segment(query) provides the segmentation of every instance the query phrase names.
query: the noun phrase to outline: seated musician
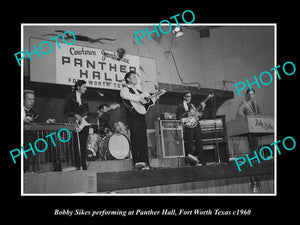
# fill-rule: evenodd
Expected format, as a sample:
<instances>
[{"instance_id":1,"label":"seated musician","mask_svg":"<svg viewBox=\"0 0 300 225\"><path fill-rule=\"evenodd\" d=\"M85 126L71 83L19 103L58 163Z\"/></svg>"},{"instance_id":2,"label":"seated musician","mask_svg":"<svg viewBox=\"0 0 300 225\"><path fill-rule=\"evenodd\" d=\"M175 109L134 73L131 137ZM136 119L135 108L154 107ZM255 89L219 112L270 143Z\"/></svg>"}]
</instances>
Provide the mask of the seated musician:
<instances>
[{"instance_id":1,"label":"seated musician","mask_svg":"<svg viewBox=\"0 0 300 225\"><path fill-rule=\"evenodd\" d=\"M40 114L35 108L34 110L35 96L35 92L32 90L24 90L23 95L23 101L24 99L23 105L24 109L23 120L24 124L28 124L36 122L42 122L41 119ZM36 167L35 169L37 158L39 156L34 156L31 151L27 151L29 152L26 152L27 160L24 155L24 172L31 172L36 171ZM37 138L37 134L33 131L25 130L24 133L24 146L27 146L28 143L34 143ZM52 123L56 120L52 119L48 119L45 123ZM32 168L30 168L30 165L32 165Z\"/></svg>"},{"instance_id":2,"label":"seated musician","mask_svg":"<svg viewBox=\"0 0 300 225\"><path fill-rule=\"evenodd\" d=\"M191 128L185 127L184 138L185 144L186 144L185 148L185 152L190 164L196 166L200 166L206 163L206 162L202 147L202 137L201 128L199 124L199 123L195 126L197 127ZM187 91L185 91L183 97L183 102L178 106L176 114L177 118L180 119L184 118L189 116L189 112L193 109L197 109L196 108L191 102L192 96L191 92ZM192 149L194 139L195 140L196 148L196 152L194 155L193 151L193 147ZM201 103L203 110L205 107L205 103ZM199 116L197 113L195 116Z\"/></svg>"},{"instance_id":3,"label":"seated musician","mask_svg":"<svg viewBox=\"0 0 300 225\"><path fill-rule=\"evenodd\" d=\"M24 90L23 94L24 100L24 115L23 119L24 123L30 123L36 121L37 121L41 118L38 117L40 116L38 111L37 111L33 108L35 100L35 92L31 90Z\"/></svg>"},{"instance_id":4,"label":"seated musician","mask_svg":"<svg viewBox=\"0 0 300 225\"><path fill-rule=\"evenodd\" d=\"M249 115L259 115L261 112L261 110L257 102L254 98L255 94L255 91L252 87L252 90L248 89L247 88L246 94L246 98L240 103L239 108L237 113L237 117L243 117ZM254 137L249 134L248 137L248 141L251 153L252 152L258 149L258 138L256 137Z\"/></svg>"},{"instance_id":5,"label":"seated musician","mask_svg":"<svg viewBox=\"0 0 300 225\"><path fill-rule=\"evenodd\" d=\"M108 105L104 103L100 105L97 112L97 126L98 132L97 132L100 136L104 136L108 133L109 133L111 129L110 128L110 116L108 112L107 113Z\"/></svg>"},{"instance_id":6,"label":"seated musician","mask_svg":"<svg viewBox=\"0 0 300 225\"><path fill-rule=\"evenodd\" d=\"M40 120L40 116L38 111L37 111L33 108L35 101L35 92L31 90L24 90L23 95L24 102L23 103L24 109L24 113L23 118L24 124L28 124L33 122L37 122ZM31 151L30 151L26 153L27 159L26 159L24 155L24 172L32 172L36 169L34 168L30 168L30 165L36 166L36 159L32 153ZM24 133L24 146L27 146L28 143L33 143L37 137L35 132L33 131L29 131L25 130Z\"/></svg>"}]
</instances>

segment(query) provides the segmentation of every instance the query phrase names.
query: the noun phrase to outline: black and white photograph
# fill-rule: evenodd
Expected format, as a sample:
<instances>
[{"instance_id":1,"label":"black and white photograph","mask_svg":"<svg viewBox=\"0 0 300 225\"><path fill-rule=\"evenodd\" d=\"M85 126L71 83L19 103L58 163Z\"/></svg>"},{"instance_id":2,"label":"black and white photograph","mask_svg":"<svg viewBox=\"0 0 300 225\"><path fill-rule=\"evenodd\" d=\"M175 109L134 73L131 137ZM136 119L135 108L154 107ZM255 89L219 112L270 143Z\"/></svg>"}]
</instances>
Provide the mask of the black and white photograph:
<instances>
[{"instance_id":1,"label":"black and white photograph","mask_svg":"<svg viewBox=\"0 0 300 225\"><path fill-rule=\"evenodd\" d=\"M67 19L59 19L24 17L13 24L17 29L9 43L16 43L13 47L7 44L8 51L7 64L16 74L6 74L9 84L14 84L7 93L11 100L8 105L15 119L9 126L5 150L11 196L16 207L24 210L20 214L34 213L39 217L59 222L110 222L112 218L122 222L154 220L186 221L195 220L210 224L232 220L241 223L252 223L262 218L267 221L270 214L274 214L274 219L289 213L294 214L296 210L283 207L296 189L295 177L297 156L295 127L297 114L292 114L292 107L296 105L296 73L297 61L294 54L293 39L288 37L292 25L275 18L246 20L205 17L201 10L190 7L172 7L156 14L129 14L122 21L120 14L114 12L114 17L103 16L82 19L72 16ZM5 118L13 116L6 112Z\"/></svg>"},{"instance_id":2,"label":"black and white photograph","mask_svg":"<svg viewBox=\"0 0 300 225\"><path fill-rule=\"evenodd\" d=\"M23 157L23 194L184 194L276 194L274 174L274 150L270 147L260 150L274 142L275 91L271 68L275 67L276 24L172 24L128 24L122 25L100 24L96 25L86 24L65 25L57 24L23 24L24 51L16 55L23 67L23 121L24 139L23 146L26 151ZM248 74L260 74L269 71L256 78L248 78Z\"/></svg>"}]
</instances>

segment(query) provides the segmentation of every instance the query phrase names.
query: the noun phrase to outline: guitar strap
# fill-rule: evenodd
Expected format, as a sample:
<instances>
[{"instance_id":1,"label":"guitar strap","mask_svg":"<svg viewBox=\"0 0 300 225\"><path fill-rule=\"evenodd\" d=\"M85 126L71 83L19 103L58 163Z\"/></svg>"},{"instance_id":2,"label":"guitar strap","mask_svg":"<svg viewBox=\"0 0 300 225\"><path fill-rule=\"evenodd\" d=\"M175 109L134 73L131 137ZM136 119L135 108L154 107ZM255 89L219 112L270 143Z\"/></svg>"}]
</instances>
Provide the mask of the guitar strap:
<instances>
[{"instance_id":1,"label":"guitar strap","mask_svg":"<svg viewBox=\"0 0 300 225\"><path fill-rule=\"evenodd\" d=\"M186 100L185 102L184 100L182 104L185 111L178 119L180 119L188 115L186 114L188 113L190 109L188 103L187 105Z\"/></svg>"},{"instance_id":2,"label":"guitar strap","mask_svg":"<svg viewBox=\"0 0 300 225\"><path fill-rule=\"evenodd\" d=\"M196 107L191 103L187 104L187 102L185 101L183 101L183 105L185 112L188 112L192 109L194 109L195 111Z\"/></svg>"},{"instance_id":3,"label":"guitar strap","mask_svg":"<svg viewBox=\"0 0 300 225\"><path fill-rule=\"evenodd\" d=\"M189 110L189 109L188 105L186 101L183 101L183 106L186 112L190 111Z\"/></svg>"},{"instance_id":4,"label":"guitar strap","mask_svg":"<svg viewBox=\"0 0 300 225\"><path fill-rule=\"evenodd\" d=\"M76 95L75 94L76 100L76 101L79 105L80 107L82 104L81 94L80 93L76 91L75 93Z\"/></svg>"}]
</instances>

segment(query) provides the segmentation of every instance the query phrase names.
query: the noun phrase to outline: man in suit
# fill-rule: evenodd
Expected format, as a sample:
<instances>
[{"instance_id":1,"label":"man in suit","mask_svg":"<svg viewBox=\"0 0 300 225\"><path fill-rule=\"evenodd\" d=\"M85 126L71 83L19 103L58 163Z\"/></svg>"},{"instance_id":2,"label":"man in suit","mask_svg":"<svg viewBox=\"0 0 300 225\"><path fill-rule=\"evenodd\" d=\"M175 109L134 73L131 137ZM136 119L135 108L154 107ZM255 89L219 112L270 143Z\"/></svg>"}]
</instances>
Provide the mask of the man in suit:
<instances>
[{"instance_id":1,"label":"man in suit","mask_svg":"<svg viewBox=\"0 0 300 225\"><path fill-rule=\"evenodd\" d=\"M84 95L87 89L85 80L77 80L74 86L75 91L68 95L66 99L64 104L63 113L69 117L69 120L76 119L79 124L83 121L83 117L89 115L89 110L88 103ZM85 126L80 132L76 132L78 138L74 138L74 146L75 166L78 171L82 167L83 170L87 170L86 159L86 144L89 132L89 127Z\"/></svg>"},{"instance_id":2,"label":"man in suit","mask_svg":"<svg viewBox=\"0 0 300 225\"><path fill-rule=\"evenodd\" d=\"M259 115L261 112L260 108L257 102L254 98L255 94L255 90L253 88L252 90L248 89L246 92L246 99L241 102L238 110L238 114L239 118L241 116L243 117L247 115Z\"/></svg>"},{"instance_id":3,"label":"man in suit","mask_svg":"<svg viewBox=\"0 0 300 225\"><path fill-rule=\"evenodd\" d=\"M185 127L184 130L185 152L188 159L191 165L200 166L206 163L205 156L203 152L202 145L202 137L201 128L198 122L195 128L189 128ZM191 92L187 91L185 93L184 91L183 99L182 103L178 106L176 114L177 119L180 119L188 117L191 110L192 109L196 109L196 107L191 103L192 97L192 96ZM193 153L193 149L192 148L193 144L193 140L195 140L196 148L196 154ZM205 103L201 103L202 107L203 111L205 107Z\"/></svg>"},{"instance_id":4,"label":"man in suit","mask_svg":"<svg viewBox=\"0 0 300 225\"><path fill-rule=\"evenodd\" d=\"M252 90L248 89L246 92L246 99L241 102L237 113L237 117L244 117L248 115L259 115L261 112L261 110L257 102L254 98L255 94L255 90L253 88ZM252 152L255 150L258 150L258 146L259 146L257 137L253 137L250 133L248 136L248 140L251 153Z\"/></svg>"}]
</instances>

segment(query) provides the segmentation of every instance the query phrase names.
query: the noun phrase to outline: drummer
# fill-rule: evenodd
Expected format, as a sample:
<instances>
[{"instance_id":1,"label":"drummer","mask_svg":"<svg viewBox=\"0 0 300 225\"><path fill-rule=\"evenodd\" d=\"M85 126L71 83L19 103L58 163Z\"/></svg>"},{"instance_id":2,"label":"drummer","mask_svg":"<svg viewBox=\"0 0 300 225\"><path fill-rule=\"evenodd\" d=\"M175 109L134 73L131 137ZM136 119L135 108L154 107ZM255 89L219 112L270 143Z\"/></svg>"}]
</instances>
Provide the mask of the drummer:
<instances>
[{"instance_id":1,"label":"drummer","mask_svg":"<svg viewBox=\"0 0 300 225\"><path fill-rule=\"evenodd\" d=\"M109 121L110 123L110 116L107 111L108 107L108 105L104 103L100 105L97 112L97 122L98 134L102 136L104 135L105 136L106 134L111 132L110 126Z\"/></svg>"}]
</instances>

